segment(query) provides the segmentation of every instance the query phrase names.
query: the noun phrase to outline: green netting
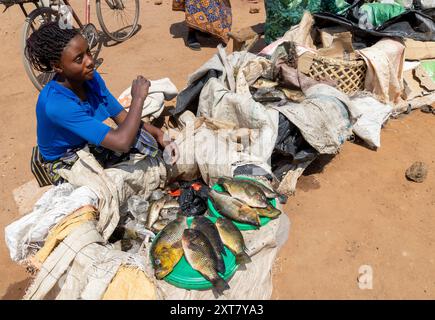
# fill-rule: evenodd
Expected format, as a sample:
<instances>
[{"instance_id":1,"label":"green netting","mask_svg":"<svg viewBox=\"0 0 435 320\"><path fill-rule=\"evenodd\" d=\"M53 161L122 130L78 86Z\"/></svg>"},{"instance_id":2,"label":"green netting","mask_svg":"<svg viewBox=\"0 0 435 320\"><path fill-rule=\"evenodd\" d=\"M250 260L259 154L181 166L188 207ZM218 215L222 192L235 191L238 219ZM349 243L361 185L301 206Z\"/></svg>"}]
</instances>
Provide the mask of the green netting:
<instances>
[{"instance_id":1,"label":"green netting","mask_svg":"<svg viewBox=\"0 0 435 320\"><path fill-rule=\"evenodd\" d=\"M269 43L284 35L285 32L289 30L291 26L298 24L301 21L304 11L308 11L312 13L323 12L328 12L340 14L345 11L350 5L344 0L265 0L266 14L265 41Z\"/></svg>"}]
</instances>

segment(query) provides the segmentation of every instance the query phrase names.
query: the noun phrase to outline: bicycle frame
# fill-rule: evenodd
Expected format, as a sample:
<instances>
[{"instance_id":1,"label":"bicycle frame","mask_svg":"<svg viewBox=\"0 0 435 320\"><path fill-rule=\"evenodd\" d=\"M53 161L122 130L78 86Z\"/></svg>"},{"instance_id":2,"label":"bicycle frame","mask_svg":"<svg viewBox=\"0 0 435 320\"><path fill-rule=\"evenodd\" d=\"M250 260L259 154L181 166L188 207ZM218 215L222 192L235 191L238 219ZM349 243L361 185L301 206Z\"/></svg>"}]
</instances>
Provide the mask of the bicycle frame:
<instances>
[{"instance_id":1,"label":"bicycle frame","mask_svg":"<svg viewBox=\"0 0 435 320\"><path fill-rule=\"evenodd\" d=\"M42 6L47 6L63 4L71 8L71 12L75 21L76 21L79 27L82 28L86 25L90 23L91 6L90 3L91 0L86 0L84 9L85 15L85 24L83 24L79 17L74 10L70 4L68 0L46 0L48 5L45 5L44 0L38 1L40 0L36 0L33 2L37 9L41 7L40 3L42 3ZM111 8L123 9L124 7L122 0L105 0ZM21 2L19 5L23 13L27 18L28 14L24 7L24 6Z\"/></svg>"},{"instance_id":2,"label":"bicycle frame","mask_svg":"<svg viewBox=\"0 0 435 320\"><path fill-rule=\"evenodd\" d=\"M80 28L83 28L84 24L83 24L78 16L72 7L69 2L69 0L62 0L63 4L71 8L71 12L75 21L76 21ZM85 24L89 24L90 22L90 0L86 0L85 7Z\"/></svg>"},{"instance_id":3,"label":"bicycle frame","mask_svg":"<svg viewBox=\"0 0 435 320\"><path fill-rule=\"evenodd\" d=\"M90 12L91 14L90 0L86 0L85 5L85 10L84 8L85 14L85 25L90 23ZM110 7L123 9L124 7L122 0L106 0L106 1ZM61 0L65 3L64 4L68 6L72 9L72 13L74 18L82 29L83 25L78 17L72 8L73 7L69 4L69 0Z\"/></svg>"}]
</instances>

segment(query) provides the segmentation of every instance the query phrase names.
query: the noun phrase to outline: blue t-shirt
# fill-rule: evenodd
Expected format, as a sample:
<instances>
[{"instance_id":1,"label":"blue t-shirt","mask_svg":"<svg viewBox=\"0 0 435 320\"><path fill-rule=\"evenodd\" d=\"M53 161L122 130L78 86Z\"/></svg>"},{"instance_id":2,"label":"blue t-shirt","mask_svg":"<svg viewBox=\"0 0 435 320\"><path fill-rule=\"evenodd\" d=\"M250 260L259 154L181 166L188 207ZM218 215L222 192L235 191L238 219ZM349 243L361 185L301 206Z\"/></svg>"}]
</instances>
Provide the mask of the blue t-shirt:
<instances>
[{"instance_id":1,"label":"blue t-shirt","mask_svg":"<svg viewBox=\"0 0 435 320\"><path fill-rule=\"evenodd\" d=\"M87 97L87 101L81 101L79 97L72 91L58 83L55 78L44 87L39 96L36 108L37 124L37 141L41 154L45 160L50 161L58 159L69 150L75 148L82 147L87 143L91 143L99 146L104 139L106 135L110 130L109 126L102 122L110 117L115 117L124 109L117 100L108 90L103 80L96 71L92 80L85 82Z\"/></svg>"}]
</instances>

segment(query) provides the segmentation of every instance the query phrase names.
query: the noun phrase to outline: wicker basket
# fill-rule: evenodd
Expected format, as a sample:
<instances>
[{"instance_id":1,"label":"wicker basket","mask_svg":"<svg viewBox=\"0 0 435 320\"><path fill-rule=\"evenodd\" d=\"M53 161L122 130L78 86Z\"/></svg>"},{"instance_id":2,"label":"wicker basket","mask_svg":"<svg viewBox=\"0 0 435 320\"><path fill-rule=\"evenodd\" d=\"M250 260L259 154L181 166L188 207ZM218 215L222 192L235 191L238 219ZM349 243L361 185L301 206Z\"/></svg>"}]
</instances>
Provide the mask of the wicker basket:
<instances>
[{"instance_id":1,"label":"wicker basket","mask_svg":"<svg viewBox=\"0 0 435 320\"><path fill-rule=\"evenodd\" d=\"M307 75L316 80L329 79L336 81L337 85L337 89L347 94L352 94L358 91L364 90L364 85L367 68L365 61L361 59L350 61L325 57L319 55L315 55Z\"/></svg>"}]
</instances>

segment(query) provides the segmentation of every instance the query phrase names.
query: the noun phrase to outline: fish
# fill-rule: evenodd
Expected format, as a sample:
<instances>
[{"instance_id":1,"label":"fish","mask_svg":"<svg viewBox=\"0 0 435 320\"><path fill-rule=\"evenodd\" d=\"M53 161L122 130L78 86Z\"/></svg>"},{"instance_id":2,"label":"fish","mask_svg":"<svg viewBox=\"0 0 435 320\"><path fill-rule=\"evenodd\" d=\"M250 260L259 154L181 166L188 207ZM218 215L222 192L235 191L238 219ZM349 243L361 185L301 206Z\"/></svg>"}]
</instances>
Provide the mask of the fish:
<instances>
[{"instance_id":1,"label":"fish","mask_svg":"<svg viewBox=\"0 0 435 320\"><path fill-rule=\"evenodd\" d=\"M168 224L156 237L151 247L151 258L155 273L155 277L160 280L169 274L180 260L183 255L182 238L183 232L187 227L186 217L181 216Z\"/></svg>"},{"instance_id":2,"label":"fish","mask_svg":"<svg viewBox=\"0 0 435 320\"><path fill-rule=\"evenodd\" d=\"M217 257L210 242L202 232L194 229L187 229L183 231L182 240L182 245L186 259L193 269L197 270L205 278L212 283L213 287L221 294L224 290L229 289L229 286L224 279L219 276L217 269Z\"/></svg>"},{"instance_id":3,"label":"fish","mask_svg":"<svg viewBox=\"0 0 435 320\"><path fill-rule=\"evenodd\" d=\"M157 233L164 229L171 221L172 220L166 219L159 219L154 223L152 227L152 231Z\"/></svg>"},{"instance_id":4,"label":"fish","mask_svg":"<svg viewBox=\"0 0 435 320\"><path fill-rule=\"evenodd\" d=\"M163 207L163 209L177 208L181 207L180 206L177 200L175 199L171 199L167 201L166 201Z\"/></svg>"},{"instance_id":5,"label":"fish","mask_svg":"<svg viewBox=\"0 0 435 320\"><path fill-rule=\"evenodd\" d=\"M278 200L281 204L285 204L289 198L285 195L277 192L272 188L271 188L256 180L250 180L242 178L237 178L238 180L242 180L255 185L259 187L264 193L266 197L270 199L277 198Z\"/></svg>"},{"instance_id":6,"label":"fish","mask_svg":"<svg viewBox=\"0 0 435 320\"><path fill-rule=\"evenodd\" d=\"M267 199L263 191L257 186L253 184L247 182L243 180L236 180L234 179L222 177L218 179L217 183L223 186L225 189L231 196L240 200L247 204L248 206L253 207L265 208L268 204Z\"/></svg>"},{"instance_id":7,"label":"fish","mask_svg":"<svg viewBox=\"0 0 435 320\"><path fill-rule=\"evenodd\" d=\"M218 212L227 217L238 222L245 223L259 227L260 225L260 220L258 215L253 209L243 202L230 196L228 193L221 193L211 189L209 195L214 205Z\"/></svg>"},{"instance_id":8,"label":"fish","mask_svg":"<svg viewBox=\"0 0 435 320\"><path fill-rule=\"evenodd\" d=\"M278 86L279 84L280 83L276 82L263 78L260 78L251 86L256 89L265 88L273 88Z\"/></svg>"},{"instance_id":9,"label":"fish","mask_svg":"<svg viewBox=\"0 0 435 320\"><path fill-rule=\"evenodd\" d=\"M146 226L149 230L151 228L154 223L158 220L160 212L162 209L164 205L166 200L165 198L162 198L158 200L153 202L150 207L146 222Z\"/></svg>"},{"instance_id":10,"label":"fish","mask_svg":"<svg viewBox=\"0 0 435 320\"><path fill-rule=\"evenodd\" d=\"M225 265L222 254L225 254L225 249L217 229L213 222L212 222L207 218L202 216L198 216L193 219L190 227L203 233L207 238L210 242L217 257L217 263L218 261L217 270L222 274L226 272Z\"/></svg>"},{"instance_id":11,"label":"fish","mask_svg":"<svg viewBox=\"0 0 435 320\"><path fill-rule=\"evenodd\" d=\"M235 255L237 264L245 264L251 262L251 259L244 250L246 249L243 237L241 233L231 221L225 218L218 218L216 222L216 227L219 233L221 239L225 246L228 247L231 252Z\"/></svg>"},{"instance_id":12,"label":"fish","mask_svg":"<svg viewBox=\"0 0 435 320\"><path fill-rule=\"evenodd\" d=\"M252 208L259 216L263 217L267 217L273 219L277 218L281 213L281 211L271 205L267 206L269 207L263 208Z\"/></svg>"},{"instance_id":13,"label":"fish","mask_svg":"<svg viewBox=\"0 0 435 320\"><path fill-rule=\"evenodd\" d=\"M273 189L266 186L262 183L256 180L253 180L241 177L237 177L237 180L240 180L250 184L252 184L256 186L262 190L266 197L270 199L279 197L281 195L273 190Z\"/></svg>"},{"instance_id":14,"label":"fish","mask_svg":"<svg viewBox=\"0 0 435 320\"><path fill-rule=\"evenodd\" d=\"M173 207L169 208L163 208L160 212L160 217L161 219L165 219L174 220L176 217L179 211L179 208Z\"/></svg>"}]
</instances>

